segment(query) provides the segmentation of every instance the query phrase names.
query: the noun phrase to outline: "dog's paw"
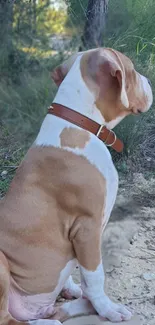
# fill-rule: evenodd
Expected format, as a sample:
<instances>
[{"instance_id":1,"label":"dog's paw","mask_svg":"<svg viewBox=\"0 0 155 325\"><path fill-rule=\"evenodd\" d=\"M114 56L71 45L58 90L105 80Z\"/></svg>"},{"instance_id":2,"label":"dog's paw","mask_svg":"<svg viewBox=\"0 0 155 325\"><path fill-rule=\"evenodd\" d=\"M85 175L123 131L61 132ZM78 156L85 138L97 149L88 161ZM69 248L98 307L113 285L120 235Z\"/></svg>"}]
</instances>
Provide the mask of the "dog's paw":
<instances>
[{"instance_id":1,"label":"dog's paw","mask_svg":"<svg viewBox=\"0 0 155 325\"><path fill-rule=\"evenodd\" d=\"M127 307L120 304L113 303L108 297L103 297L105 298L97 299L95 302L94 306L100 317L106 319L110 320L112 322L117 322L126 321L130 320L132 316L132 312Z\"/></svg>"},{"instance_id":2,"label":"dog's paw","mask_svg":"<svg viewBox=\"0 0 155 325\"><path fill-rule=\"evenodd\" d=\"M80 287L80 285L74 283L74 282L71 276L70 276L66 282L61 293L61 296L66 299L70 300L74 298L80 298L82 295L82 291Z\"/></svg>"}]
</instances>

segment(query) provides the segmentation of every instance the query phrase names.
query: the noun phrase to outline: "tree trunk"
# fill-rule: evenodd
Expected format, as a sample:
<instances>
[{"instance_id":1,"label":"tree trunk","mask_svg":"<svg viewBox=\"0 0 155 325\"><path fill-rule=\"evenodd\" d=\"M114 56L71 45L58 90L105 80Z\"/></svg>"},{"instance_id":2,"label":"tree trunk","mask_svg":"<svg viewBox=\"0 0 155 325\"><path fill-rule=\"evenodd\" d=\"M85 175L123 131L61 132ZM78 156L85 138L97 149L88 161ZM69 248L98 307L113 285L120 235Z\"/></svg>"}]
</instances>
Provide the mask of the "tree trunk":
<instances>
[{"instance_id":1,"label":"tree trunk","mask_svg":"<svg viewBox=\"0 0 155 325\"><path fill-rule=\"evenodd\" d=\"M12 32L13 16L13 1L8 1L0 0L0 23L1 27L0 32L1 46L4 40L5 45L6 43L7 38L10 44L10 37L12 36Z\"/></svg>"},{"instance_id":2,"label":"tree trunk","mask_svg":"<svg viewBox=\"0 0 155 325\"><path fill-rule=\"evenodd\" d=\"M85 49L93 48L102 46L103 44L103 33L105 28L105 24L106 16L108 8L108 4L109 0L89 0L86 15L86 21L83 35L81 39L82 43L80 50Z\"/></svg>"},{"instance_id":3,"label":"tree trunk","mask_svg":"<svg viewBox=\"0 0 155 325\"><path fill-rule=\"evenodd\" d=\"M33 35L36 36L36 22L37 18L36 7L36 0L33 0Z\"/></svg>"}]
</instances>

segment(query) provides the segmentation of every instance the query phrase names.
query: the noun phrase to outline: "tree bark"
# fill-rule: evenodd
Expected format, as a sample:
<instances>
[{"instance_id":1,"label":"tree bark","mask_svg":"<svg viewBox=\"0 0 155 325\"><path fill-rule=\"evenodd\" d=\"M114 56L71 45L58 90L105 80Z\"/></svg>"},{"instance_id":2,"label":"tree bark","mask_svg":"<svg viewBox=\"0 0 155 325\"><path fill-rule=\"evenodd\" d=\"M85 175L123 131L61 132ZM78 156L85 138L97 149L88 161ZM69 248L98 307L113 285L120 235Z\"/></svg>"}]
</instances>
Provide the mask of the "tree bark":
<instances>
[{"instance_id":1,"label":"tree bark","mask_svg":"<svg viewBox=\"0 0 155 325\"><path fill-rule=\"evenodd\" d=\"M105 27L106 16L108 8L108 4L109 0L89 0L86 15L86 21L83 35L81 39L82 44L80 48L80 50L85 49L97 47L99 47L103 45L103 35Z\"/></svg>"},{"instance_id":2,"label":"tree bark","mask_svg":"<svg viewBox=\"0 0 155 325\"><path fill-rule=\"evenodd\" d=\"M12 50L13 43L12 42L13 21L13 9L14 1L8 1L0 0L0 26L1 26L0 30L0 34L1 50L2 50L1 55L1 61L4 53L4 57L8 58L7 57Z\"/></svg>"},{"instance_id":3,"label":"tree bark","mask_svg":"<svg viewBox=\"0 0 155 325\"><path fill-rule=\"evenodd\" d=\"M37 18L36 7L36 0L33 0L33 35L36 36L36 22Z\"/></svg>"},{"instance_id":4,"label":"tree bark","mask_svg":"<svg viewBox=\"0 0 155 325\"><path fill-rule=\"evenodd\" d=\"M2 38L0 39L2 40L6 38L8 34L9 35L12 34L13 15L13 1L9 2L9 1L0 0L0 19L1 31L0 33Z\"/></svg>"}]
</instances>

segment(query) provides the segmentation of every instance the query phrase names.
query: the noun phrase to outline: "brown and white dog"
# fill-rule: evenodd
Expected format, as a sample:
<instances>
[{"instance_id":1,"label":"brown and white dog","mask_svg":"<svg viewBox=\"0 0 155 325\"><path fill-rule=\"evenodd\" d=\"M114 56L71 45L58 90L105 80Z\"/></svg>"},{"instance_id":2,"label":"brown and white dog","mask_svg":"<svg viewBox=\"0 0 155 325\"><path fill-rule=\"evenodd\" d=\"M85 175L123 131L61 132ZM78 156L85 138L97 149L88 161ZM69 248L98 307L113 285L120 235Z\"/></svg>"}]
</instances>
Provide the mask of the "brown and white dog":
<instances>
[{"instance_id":1,"label":"brown and white dog","mask_svg":"<svg viewBox=\"0 0 155 325\"><path fill-rule=\"evenodd\" d=\"M125 307L111 301L104 292L104 272L101 257L101 239L102 233L107 223L115 201L118 187L118 176L107 147L97 136L64 119L51 114L47 114L36 139L19 168L4 199L0 203L0 325L16 324L18 322L23 323L58 325L66 318L81 314L97 313L102 317L114 321L123 321L131 318L131 312ZM63 105L104 126L111 129L126 116L132 113L136 114L147 111L152 103L152 92L148 80L137 72L129 58L117 51L110 49L95 49L74 55L54 71L53 78L60 87L53 102ZM62 290L64 296L79 298L73 301L64 303L61 307L55 307L55 300ZM81 278L81 288L73 282L71 274L78 262Z\"/></svg>"}]
</instances>

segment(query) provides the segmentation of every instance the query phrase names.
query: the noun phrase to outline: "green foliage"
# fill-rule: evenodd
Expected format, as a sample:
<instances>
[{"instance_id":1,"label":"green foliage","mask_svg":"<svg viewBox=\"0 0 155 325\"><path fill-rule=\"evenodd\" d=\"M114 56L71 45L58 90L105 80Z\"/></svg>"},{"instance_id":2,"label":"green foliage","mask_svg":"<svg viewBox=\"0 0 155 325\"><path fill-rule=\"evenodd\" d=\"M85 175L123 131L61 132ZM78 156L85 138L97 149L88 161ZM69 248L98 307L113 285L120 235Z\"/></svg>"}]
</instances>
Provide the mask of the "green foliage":
<instances>
[{"instance_id":1,"label":"green foliage","mask_svg":"<svg viewBox=\"0 0 155 325\"><path fill-rule=\"evenodd\" d=\"M109 1L109 9L106 32L107 38L108 43L110 37L110 43L113 42L118 46L128 53L130 52L134 52L138 55L142 55L141 56L144 61L146 59L146 55L150 56L150 52L154 54L155 42L154 24L155 18L155 8L153 0L117 0L113 1Z\"/></svg>"},{"instance_id":2,"label":"green foliage","mask_svg":"<svg viewBox=\"0 0 155 325\"><path fill-rule=\"evenodd\" d=\"M42 57L34 58L27 54L27 61L26 68L23 68L21 72L18 77L18 82L13 79L5 79L0 82L0 108L1 116L3 124L8 126L9 130L18 136L19 133L24 136L22 142L27 142L32 140L38 129L42 119L47 110L48 107L52 101L55 91L55 86L52 82L50 76L50 72L54 68L52 67L56 65L60 62L60 58L58 55L54 57L50 58L40 58Z\"/></svg>"},{"instance_id":3,"label":"green foliage","mask_svg":"<svg viewBox=\"0 0 155 325\"><path fill-rule=\"evenodd\" d=\"M0 32L6 36L2 38L3 42L0 51L1 56L0 65L1 80L0 81L0 112L2 124L15 134L22 134L22 143L27 143L32 140L47 109L52 100L54 94L55 88L50 77L50 73L52 69L60 60L59 54L54 55L46 43L46 50L44 40L48 40L46 32L59 32L63 30L60 26L62 21L65 20L65 15L62 7L58 10L51 6L49 0L39 1L34 0L30 2L26 0L21 1L12 2L10 7L10 2L0 3L0 17L1 27ZM35 53L31 50L34 49Z\"/></svg>"},{"instance_id":4,"label":"green foliage","mask_svg":"<svg viewBox=\"0 0 155 325\"><path fill-rule=\"evenodd\" d=\"M0 124L0 198L5 194L13 177L17 167L19 166L20 162L23 157L25 152L24 151L22 143L16 141L13 135L9 132L8 128L4 127Z\"/></svg>"},{"instance_id":5,"label":"green foliage","mask_svg":"<svg viewBox=\"0 0 155 325\"><path fill-rule=\"evenodd\" d=\"M130 12L128 7L127 4L127 0L117 0L113 1L109 1L109 5L107 21L106 28L106 33L107 37L112 37L116 39L122 35L127 31L131 24L132 18L132 12Z\"/></svg>"},{"instance_id":6,"label":"green foliage","mask_svg":"<svg viewBox=\"0 0 155 325\"><path fill-rule=\"evenodd\" d=\"M66 24L66 26L72 30L74 32L78 30L82 31L83 28L85 23L86 17L86 11L88 3L88 0L77 0L79 1L73 0L65 0L66 3L68 8L68 18Z\"/></svg>"},{"instance_id":7,"label":"green foliage","mask_svg":"<svg viewBox=\"0 0 155 325\"><path fill-rule=\"evenodd\" d=\"M50 0L46 0L42 1L42 0L37 1L35 0L29 1L23 0L25 1L16 0L14 7L14 21L13 23L16 40L20 44L26 44L31 46L36 43L36 38L40 40L47 47L48 40L48 36L56 33L60 33L64 32L66 19L66 13L63 6L60 6L59 10L52 6Z\"/></svg>"},{"instance_id":8,"label":"green foliage","mask_svg":"<svg viewBox=\"0 0 155 325\"><path fill-rule=\"evenodd\" d=\"M37 26L38 34L42 35L42 33L44 34L48 34L52 35L53 34L57 34L64 33L64 31L66 20L66 15L64 11L65 10L59 10L59 11L55 9L48 9L45 14L44 17L40 16L37 21ZM44 23L43 21L44 19Z\"/></svg>"}]
</instances>

